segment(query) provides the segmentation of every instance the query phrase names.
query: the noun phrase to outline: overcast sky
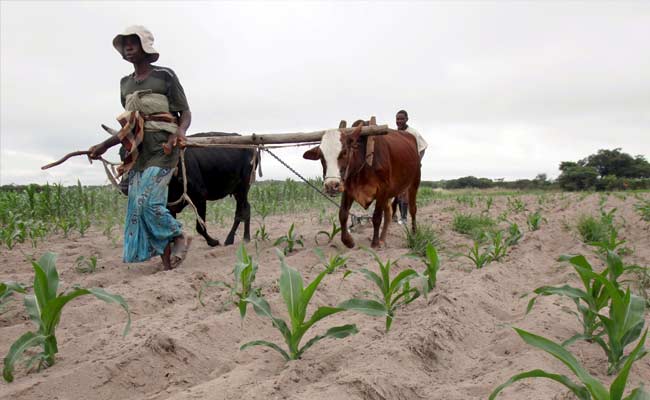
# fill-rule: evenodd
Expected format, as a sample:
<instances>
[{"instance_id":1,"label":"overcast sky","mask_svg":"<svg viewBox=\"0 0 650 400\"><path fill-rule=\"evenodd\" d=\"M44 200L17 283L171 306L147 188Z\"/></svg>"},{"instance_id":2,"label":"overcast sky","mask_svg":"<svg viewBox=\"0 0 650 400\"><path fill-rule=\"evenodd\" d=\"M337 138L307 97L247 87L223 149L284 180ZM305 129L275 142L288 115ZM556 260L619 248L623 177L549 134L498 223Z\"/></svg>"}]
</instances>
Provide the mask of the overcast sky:
<instances>
[{"instance_id":1,"label":"overcast sky","mask_svg":"<svg viewBox=\"0 0 650 400\"><path fill-rule=\"evenodd\" d=\"M394 113L401 108L409 110L410 124L421 132L430 145L423 162L423 180L449 179L469 175L493 178L532 178L540 172L556 178L560 161L577 160L602 149L621 147L628 154L650 156L650 2L485 2L222 2L36 2L1 1L0 184L53 182L95 184L107 183L101 164L90 165L80 158L44 172L39 167L73 150L82 150L107 138L99 124L118 125L114 117L120 113L119 79L133 70L112 47L112 38L130 24L144 24L154 33L156 49L162 54L157 64L175 69L186 92L194 119L188 132L223 131L243 134L318 130L338 126L338 120L376 117L378 122L395 126ZM320 175L320 163L301 159L304 148L278 152L282 157L310 178ZM264 179L284 179L292 175L268 155L263 160ZM108 158L117 159L116 150Z\"/></svg>"}]
</instances>

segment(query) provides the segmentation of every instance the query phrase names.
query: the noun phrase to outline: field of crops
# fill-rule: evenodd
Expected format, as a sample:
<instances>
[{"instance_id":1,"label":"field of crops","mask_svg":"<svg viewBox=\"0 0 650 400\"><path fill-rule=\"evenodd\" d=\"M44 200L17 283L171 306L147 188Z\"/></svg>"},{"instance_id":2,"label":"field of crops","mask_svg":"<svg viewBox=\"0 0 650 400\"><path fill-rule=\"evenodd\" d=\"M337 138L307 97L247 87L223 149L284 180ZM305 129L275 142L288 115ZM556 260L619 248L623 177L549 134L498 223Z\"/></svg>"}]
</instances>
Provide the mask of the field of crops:
<instances>
[{"instance_id":1,"label":"field of crops","mask_svg":"<svg viewBox=\"0 0 650 400\"><path fill-rule=\"evenodd\" d=\"M159 260L127 265L121 262L122 227L126 198L110 188L38 186L0 192L0 352L5 359L3 374L14 382L0 382L0 399L459 399L527 399L645 399L637 389L644 383L650 388L650 357L642 358L644 335L650 320L650 202L649 192L583 193L419 190L418 233L409 235L398 223L391 226L386 247L370 252L371 224L355 226L352 233L360 247L349 250L339 243L336 206L302 183L288 182L257 182L250 191L253 241L240 248L242 228L233 246L211 248L194 231L193 215L188 208L180 217L194 241L188 259L180 268L162 273ZM234 200L228 199L208 204L208 229L222 241L232 224ZM63 309L56 295L64 292L71 297ZM495 390L513 376L516 382L496 394ZM370 213L355 206L353 213L360 216Z\"/></svg>"}]
</instances>

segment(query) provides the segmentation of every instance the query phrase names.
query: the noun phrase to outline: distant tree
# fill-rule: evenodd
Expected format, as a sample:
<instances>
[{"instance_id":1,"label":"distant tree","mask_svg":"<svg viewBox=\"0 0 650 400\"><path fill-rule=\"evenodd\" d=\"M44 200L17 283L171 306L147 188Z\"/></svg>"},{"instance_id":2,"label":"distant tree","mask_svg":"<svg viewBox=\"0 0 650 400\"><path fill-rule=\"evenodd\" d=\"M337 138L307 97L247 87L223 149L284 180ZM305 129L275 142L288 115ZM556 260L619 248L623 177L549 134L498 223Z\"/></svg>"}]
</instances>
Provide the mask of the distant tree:
<instances>
[{"instance_id":1,"label":"distant tree","mask_svg":"<svg viewBox=\"0 0 650 400\"><path fill-rule=\"evenodd\" d=\"M630 155L621 151L621 147L611 150L601 149L597 152L578 162L581 165L592 167L596 169L600 177L604 177L609 175L617 177L634 178L650 177L650 165L643 156L638 156L634 158Z\"/></svg>"},{"instance_id":2,"label":"distant tree","mask_svg":"<svg viewBox=\"0 0 650 400\"><path fill-rule=\"evenodd\" d=\"M638 178L650 178L650 162L647 161L643 155L637 155L634 160L634 163L632 169L633 174Z\"/></svg>"},{"instance_id":3,"label":"distant tree","mask_svg":"<svg viewBox=\"0 0 650 400\"><path fill-rule=\"evenodd\" d=\"M445 182L445 188L448 189L471 188L480 188L480 189L492 187L494 185L493 181L487 178L477 178L473 176L467 176L456 179L450 180Z\"/></svg>"},{"instance_id":4,"label":"distant tree","mask_svg":"<svg viewBox=\"0 0 650 400\"><path fill-rule=\"evenodd\" d=\"M598 172L594 167L581 166L576 163L572 166L562 165L567 162L563 162L560 166L562 172L558 178L558 182L561 188L563 189L572 191L587 190L595 186L598 179Z\"/></svg>"},{"instance_id":5,"label":"distant tree","mask_svg":"<svg viewBox=\"0 0 650 400\"><path fill-rule=\"evenodd\" d=\"M541 174L537 174L534 180L541 183L545 183L547 180L547 174L545 173L539 173Z\"/></svg>"},{"instance_id":6,"label":"distant tree","mask_svg":"<svg viewBox=\"0 0 650 400\"><path fill-rule=\"evenodd\" d=\"M570 168L577 167L578 165L578 163L577 162L567 161L563 161L560 163L559 170L563 172Z\"/></svg>"}]
</instances>

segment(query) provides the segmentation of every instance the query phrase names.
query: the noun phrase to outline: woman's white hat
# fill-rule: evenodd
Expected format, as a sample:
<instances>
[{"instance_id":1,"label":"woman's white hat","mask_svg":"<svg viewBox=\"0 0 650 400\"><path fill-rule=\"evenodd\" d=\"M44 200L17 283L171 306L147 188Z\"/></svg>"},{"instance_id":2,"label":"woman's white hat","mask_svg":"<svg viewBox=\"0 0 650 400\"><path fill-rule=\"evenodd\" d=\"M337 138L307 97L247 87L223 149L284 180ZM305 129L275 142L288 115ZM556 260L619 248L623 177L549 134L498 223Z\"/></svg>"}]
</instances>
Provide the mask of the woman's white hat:
<instances>
[{"instance_id":1,"label":"woman's white hat","mask_svg":"<svg viewBox=\"0 0 650 400\"><path fill-rule=\"evenodd\" d=\"M157 61L159 57L158 51L153 48L154 36L146 27L139 25L134 25L126 28L124 32L116 36L113 40L113 46L123 57L123 41L126 36L136 35L139 37L142 49L146 53L150 56L150 61L153 62Z\"/></svg>"}]
</instances>

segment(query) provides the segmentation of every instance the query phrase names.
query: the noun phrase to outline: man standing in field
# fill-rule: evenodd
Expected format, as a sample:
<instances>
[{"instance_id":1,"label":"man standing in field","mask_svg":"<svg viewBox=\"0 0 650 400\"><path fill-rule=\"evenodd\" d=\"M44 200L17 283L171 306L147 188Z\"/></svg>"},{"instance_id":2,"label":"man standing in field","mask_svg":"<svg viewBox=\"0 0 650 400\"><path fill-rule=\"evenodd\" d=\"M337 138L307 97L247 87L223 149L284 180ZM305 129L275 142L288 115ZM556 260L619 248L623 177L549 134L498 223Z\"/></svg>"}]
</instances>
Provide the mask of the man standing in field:
<instances>
[{"instance_id":1,"label":"man standing in field","mask_svg":"<svg viewBox=\"0 0 650 400\"><path fill-rule=\"evenodd\" d=\"M125 223L123 261L127 263L142 262L160 254L165 269L170 269L180 264L186 256L191 240L183 233L181 224L167 210L168 185L179 159L179 146L185 142L185 133L191 122L191 114L184 91L176 75L171 69L152 65L159 57L159 53L153 48L153 34L142 26L131 26L113 39L113 46L125 60L133 64L134 72L122 78L120 82L121 101L126 111L117 118L122 127L118 134L90 148L90 158L98 158L109 148L121 143L127 152L124 162L118 169L120 175L127 174L129 183L127 212Z\"/></svg>"},{"instance_id":2,"label":"man standing in field","mask_svg":"<svg viewBox=\"0 0 650 400\"><path fill-rule=\"evenodd\" d=\"M427 143L417 130L407 124L408 120L408 113L404 110L399 110L396 115L396 123L398 131L404 131L410 133L415 137L420 158L422 159L428 145ZM405 190L394 200L392 210L393 208L393 221L397 221L396 209L396 202L399 207L401 217L398 224L406 224L408 207L407 191Z\"/></svg>"}]
</instances>

